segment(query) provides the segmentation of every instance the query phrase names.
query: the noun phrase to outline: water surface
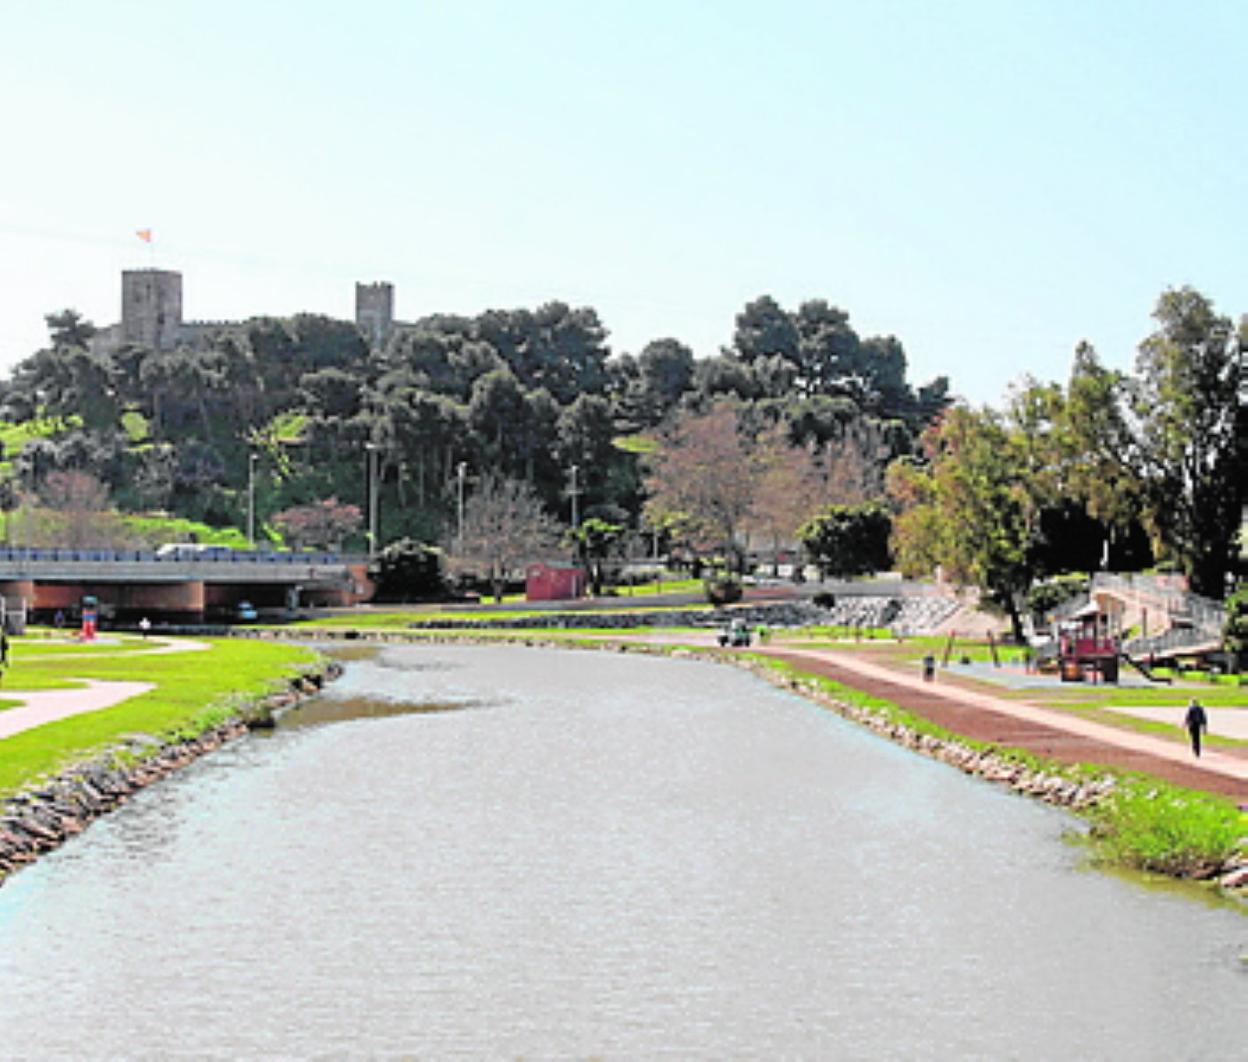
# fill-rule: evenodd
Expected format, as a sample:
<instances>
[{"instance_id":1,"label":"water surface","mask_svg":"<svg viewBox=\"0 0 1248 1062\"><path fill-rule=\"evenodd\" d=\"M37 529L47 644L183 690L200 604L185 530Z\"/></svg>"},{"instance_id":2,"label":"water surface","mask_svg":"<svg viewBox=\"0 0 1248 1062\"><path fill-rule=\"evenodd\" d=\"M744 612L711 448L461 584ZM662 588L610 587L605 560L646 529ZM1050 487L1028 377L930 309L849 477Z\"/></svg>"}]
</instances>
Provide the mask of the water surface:
<instances>
[{"instance_id":1,"label":"water surface","mask_svg":"<svg viewBox=\"0 0 1248 1062\"><path fill-rule=\"evenodd\" d=\"M1062 839L1077 821L897 748L743 672L693 661L535 649L430 646L383 648L371 659L349 661L344 678L273 732L236 743L154 788L0 889L0 1057L515 1056L1139 1058L1229 1057L1242 1050L1248 1001L1248 920L1234 911L1082 868L1080 850Z\"/></svg>"}]
</instances>

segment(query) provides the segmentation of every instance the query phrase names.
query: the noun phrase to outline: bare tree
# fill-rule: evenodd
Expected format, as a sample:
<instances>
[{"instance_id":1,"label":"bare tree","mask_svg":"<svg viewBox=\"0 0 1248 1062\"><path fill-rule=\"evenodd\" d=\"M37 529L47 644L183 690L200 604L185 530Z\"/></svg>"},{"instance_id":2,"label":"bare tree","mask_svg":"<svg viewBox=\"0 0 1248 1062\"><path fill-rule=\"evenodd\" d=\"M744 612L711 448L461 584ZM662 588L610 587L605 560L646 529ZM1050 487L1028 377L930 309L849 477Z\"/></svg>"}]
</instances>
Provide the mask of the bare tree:
<instances>
[{"instance_id":1,"label":"bare tree","mask_svg":"<svg viewBox=\"0 0 1248 1062\"><path fill-rule=\"evenodd\" d=\"M752 505L746 517L746 528L769 541L772 551L773 574L778 574L780 548L786 543L795 543L797 530L818 509L824 486L823 474L811 450L791 445L783 429L777 427L759 439L752 456L754 484Z\"/></svg>"},{"instance_id":2,"label":"bare tree","mask_svg":"<svg viewBox=\"0 0 1248 1062\"><path fill-rule=\"evenodd\" d=\"M452 552L452 565L459 569L474 568L484 572L491 584L496 601L500 600L507 577L530 561L547 554L555 547L559 532L558 525L544 509L535 491L527 482L486 475L465 503L462 533Z\"/></svg>"},{"instance_id":3,"label":"bare tree","mask_svg":"<svg viewBox=\"0 0 1248 1062\"><path fill-rule=\"evenodd\" d=\"M37 497L26 498L8 520L8 537L14 544L74 548L114 548L128 545L131 538L116 511L112 508L107 488L92 475L77 471L53 471L48 474Z\"/></svg>"},{"instance_id":4,"label":"bare tree","mask_svg":"<svg viewBox=\"0 0 1248 1062\"><path fill-rule=\"evenodd\" d=\"M738 538L753 502L753 479L749 455L740 433L737 413L729 403L719 403L706 414L686 416L677 422L662 442L654 458L652 472L646 484L651 496L646 504L647 517L652 526L663 526L677 519L687 522L704 545L721 548L741 562L741 547Z\"/></svg>"}]
</instances>

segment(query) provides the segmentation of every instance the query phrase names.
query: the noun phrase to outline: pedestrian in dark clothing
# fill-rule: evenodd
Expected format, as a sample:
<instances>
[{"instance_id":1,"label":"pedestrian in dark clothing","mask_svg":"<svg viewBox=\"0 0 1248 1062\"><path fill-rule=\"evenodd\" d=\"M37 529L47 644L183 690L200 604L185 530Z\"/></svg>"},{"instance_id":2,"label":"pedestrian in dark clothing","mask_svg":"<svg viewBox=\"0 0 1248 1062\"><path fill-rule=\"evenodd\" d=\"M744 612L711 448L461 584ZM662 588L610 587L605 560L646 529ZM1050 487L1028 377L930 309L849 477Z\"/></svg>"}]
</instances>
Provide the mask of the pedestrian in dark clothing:
<instances>
[{"instance_id":1,"label":"pedestrian in dark clothing","mask_svg":"<svg viewBox=\"0 0 1248 1062\"><path fill-rule=\"evenodd\" d=\"M929 653L923 657L922 663L923 673L923 677L925 681L933 681L935 676L936 662L935 657Z\"/></svg>"},{"instance_id":2,"label":"pedestrian in dark clothing","mask_svg":"<svg viewBox=\"0 0 1248 1062\"><path fill-rule=\"evenodd\" d=\"M1189 733L1193 752L1196 757L1201 757L1201 739L1202 731L1207 730L1208 722L1205 711L1198 701L1193 697L1188 707L1185 717L1184 724Z\"/></svg>"}]
</instances>

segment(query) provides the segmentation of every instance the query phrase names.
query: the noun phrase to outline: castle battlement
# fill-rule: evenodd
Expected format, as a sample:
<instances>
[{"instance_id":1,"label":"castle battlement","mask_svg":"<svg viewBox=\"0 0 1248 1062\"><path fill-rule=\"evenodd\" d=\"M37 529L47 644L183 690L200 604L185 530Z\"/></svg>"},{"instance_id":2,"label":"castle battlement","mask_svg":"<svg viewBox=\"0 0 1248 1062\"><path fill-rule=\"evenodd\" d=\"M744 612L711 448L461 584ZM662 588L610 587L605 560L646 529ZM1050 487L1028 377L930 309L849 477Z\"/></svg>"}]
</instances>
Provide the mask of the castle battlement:
<instances>
[{"instance_id":1,"label":"castle battlement","mask_svg":"<svg viewBox=\"0 0 1248 1062\"><path fill-rule=\"evenodd\" d=\"M241 331L246 322L234 320L204 321L183 321L182 274L172 270L146 268L122 271L121 322L98 329L92 345L96 350L111 351L129 343L155 350L169 350L181 345L193 345L214 332ZM355 300L355 324L373 348L383 346L395 329L393 285L388 282L356 283Z\"/></svg>"}]
</instances>

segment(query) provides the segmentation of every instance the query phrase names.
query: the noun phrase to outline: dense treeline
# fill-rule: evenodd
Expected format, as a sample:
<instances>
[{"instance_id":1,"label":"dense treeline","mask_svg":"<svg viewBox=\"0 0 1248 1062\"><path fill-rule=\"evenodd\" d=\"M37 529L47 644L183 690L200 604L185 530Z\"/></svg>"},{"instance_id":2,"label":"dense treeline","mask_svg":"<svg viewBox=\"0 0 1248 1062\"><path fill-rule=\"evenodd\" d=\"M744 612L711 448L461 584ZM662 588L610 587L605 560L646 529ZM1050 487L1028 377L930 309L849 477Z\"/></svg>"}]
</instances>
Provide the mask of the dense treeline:
<instances>
[{"instance_id":1,"label":"dense treeline","mask_svg":"<svg viewBox=\"0 0 1248 1062\"><path fill-rule=\"evenodd\" d=\"M25 426L25 441L9 444L1 501L7 510L46 497L50 480L69 471L93 476L122 511L163 511L217 525L246 526L249 475L253 475L258 530L269 527L275 514L336 500L368 511L369 455L374 455L380 545L403 537L444 543L454 534L461 489L470 495L483 478L525 480L550 512L567 524L573 489L582 517L603 516L622 526L639 527L646 493L644 455L672 422L731 401L747 439L776 435L808 454L857 445L881 475L886 462L911 450L921 430L949 401L946 378L912 389L901 342L892 336L859 338L845 312L817 299L790 312L764 296L747 305L737 317L732 343L715 357L699 359L676 338L657 339L635 354L612 354L596 311L553 302L532 310L487 311L474 317L435 315L397 331L384 349L372 350L353 324L315 315L254 319L201 347L157 351L129 345L108 353L92 349L93 326L71 310L48 316L50 344L18 365L0 392L5 421ZM347 545L365 544L359 531Z\"/></svg>"},{"instance_id":2,"label":"dense treeline","mask_svg":"<svg viewBox=\"0 0 1248 1062\"><path fill-rule=\"evenodd\" d=\"M730 346L701 360L677 338L656 339L636 354L612 354L596 311L559 304L466 317L437 314L398 331L383 349L371 349L353 324L313 315L253 320L200 348L94 350L91 325L70 310L49 316L50 344L18 365L0 395L10 432L0 503L7 510L99 508L101 493L123 512L159 511L243 529L252 496L259 529L279 529L293 544L365 546L363 513L378 515L378 548L400 540L453 546L496 575L523 552L576 549L599 582L602 560L634 532L694 561L712 555L740 568L749 553L778 555L798 539L826 571L851 574L894 562L909 575L935 571L979 589L1018 620L1029 589L1050 576L1105 567L1126 571L1160 563L1186 574L1195 590L1221 598L1242 561L1238 537L1248 488L1247 333L1188 288L1163 293L1156 307L1157 328L1140 346L1133 374L1107 370L1089 345L1080 344L1066 385L1023 379L1000 410L952 403L945 377L916 388L907 380L905 351L896 337L859 337L844 311L818 299L789 311L765 295L738 313ZM116 522L78 519L75 534L116 535ZM561 535L577 513L579 536ZM515 521L518 498L531 517ZM5 527L38 528L29 518Z\"/></svg>"},{"instance_id":3,"label":"dense treeline","mask_svg":"<svg viewBox=\"0 0 1248 1062\"><path fill-rule=\"evenodd\" d=\"M1104 368L1090 344L1078 345L1067 385L1024 379L1003 410L954 407L924 432L918 455L895 462L888 473L896 517L893 536L895 558L905 572L924 575L939 564L954 581L977 586L1012 617L1018 630L1024 597L1036 581L1064 572L1141 569L1156 562L1187 576L1192 590L1214 598L1224 598L1243 564L1242 520L1248 497L1248 318L1237 327L1198 292L1187 288L1164 292L1153 311L1158 328L1140 344L1133 375Z\"/></svg>"}]
</instances>

